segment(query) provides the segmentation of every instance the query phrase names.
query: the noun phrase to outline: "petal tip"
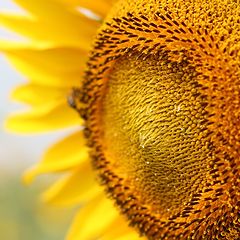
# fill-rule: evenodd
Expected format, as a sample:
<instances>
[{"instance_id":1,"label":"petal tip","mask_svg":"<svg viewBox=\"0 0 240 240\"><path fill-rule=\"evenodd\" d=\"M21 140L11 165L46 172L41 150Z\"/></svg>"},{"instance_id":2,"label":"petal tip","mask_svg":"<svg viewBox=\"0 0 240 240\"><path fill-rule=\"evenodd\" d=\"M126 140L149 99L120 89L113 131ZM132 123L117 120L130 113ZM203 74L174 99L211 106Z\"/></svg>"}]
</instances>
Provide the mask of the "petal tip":
<instances>
[{"instance_id":1,"label":"petal tip","mask_svg":"<svg viewBox=\"0 0 240 240\"><path fill-rule=\"evenodd\" d=\"M22 178L22 180L25 185L29 185L33 182L36 177L38 172L37 171L36 167L34 167L30 169L25 172Z\"/></svg>"}]
</instances>

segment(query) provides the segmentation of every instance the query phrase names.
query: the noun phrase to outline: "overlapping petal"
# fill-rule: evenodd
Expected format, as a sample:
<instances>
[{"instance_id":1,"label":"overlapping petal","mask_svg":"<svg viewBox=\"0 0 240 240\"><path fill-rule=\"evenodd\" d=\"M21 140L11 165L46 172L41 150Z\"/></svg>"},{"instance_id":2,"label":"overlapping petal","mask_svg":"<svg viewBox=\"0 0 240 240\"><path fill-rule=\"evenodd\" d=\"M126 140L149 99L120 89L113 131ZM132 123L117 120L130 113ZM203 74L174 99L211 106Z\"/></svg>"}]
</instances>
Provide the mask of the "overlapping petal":
<instances>
[{"instance_id":1,"label":"overlapping petal","mask_svg":"<svg viewBox=\"0 0 240 240\"><path fill-rule=\"evenodd\" d=\"M69 206L81 203L85 203L98 195L103 189L96 183L95 176L90 165L90 161L86 161L77 168L69 175L64 177L58 181L45 192L43 196L44 200L52 204L60 206Z\"/></svg>"},{"instance_id":2,"label":"overlapping petal","mask_svg":"<svg viewBox=\"0 0 240 240\"><path fill-rule=\"evenodd\" d=\"M83 163L88 160L88 151L85 145L85 140L84 140L82 131L78 131L60 141L56 143L47 150L43 156L42 160L35 166L25 174L25 182L29 183L39 174L43 173L56 172L67 170L71 169L75 167L77 168Z\"/></svg>"},{"instance_id":3,"label":"overlapping petal","mask_svg":"<svg viewBox=\"0 0 240 240\"><path fill-rule=\"evenodd\" d=\"M52 0L35 1L17 0L16 2L31 14L26 16L24 15L8 14L0 13L0 25L4 26L13 31L28 37L36 41L46 42L51 43L56 45L69 46L81 47L89 50L91 42L96 33L96 29L98 28L100 23L93 19L89 18L76 9L68 8L62 3Z\"/></svg>"},{"instance_id":4,"label":"overlapping petal","mask_svg":"<svg viewBox=\"0 0 240 240\"><path fill-rule=\"evenodd\" d=\"M90 10L102 17L104 18L110 9L112 4L111 1L107 0L100 0L96 1L86 0L58 0L60 1L67 5L77 8L75 7L82 7Z\"/></svg>"},{"instance_id":5,"label":"overlapping petal","mask_svg":"<svg viewBox=\"0 0 240 240\"><path fill-rule=\"evenodd\" d=\"M58 100L67 99L68 93L70 92L70 88L66 88L54 87L32 83L28 83L19 86L14 89L11 96L16 101L28 104L32 106L38 106L43 105L47 102L50 102Z\"/></svg>"},{"instance_id":6,"label":"overlapping petal","mask_svg":"<svg viewBox=\"0 0 240 240\"><path fill-rule=\"evenodd\" d=\"M118 217L105 229L103 239L104 240L144 240L145 238L139 236L139 234L133 229L128 226L128 223L126 219L122 215L118 215Z\"/></svg>"},{"instance_id":7,"label":"overlapping petal","mask_svg":"<svg viewBox=\"0 0 240 240\"><path fill-rule=\"evenodd\" d=\"M59 101L48 103L39 107L34 108L31 110L21 113L10 115L6 123L6 127L12 131L22 133L41 132L60 129L72 126L81 125L83 121L79 117L77 113L70 108L69 107L65 100L59 102Z\"/></svg>"},{"instance_id":8,"label":"overlapping petal","mask_svg":"<svg viewBox=\"0 0 240 240\"><path fill-rule=\"evenodd\" d=\"M119 213L116 210L113 206L113 203L108 198L107 200L103 193L98 195L98 196L83 207L76 216L67 238L69 240L74 240L85 239L83 240L92 239L96 239L100 238L104 234L103 230L107 228L117 217Z\"/></svg>"},{"instance_id":9,"label":"overlapping petal","mask_svg":"<svg viewBox=\"0 0 240 240\"><path fill-rule=\"evenodd\" d=\"M29 78L30 81L37 83L53 86L64 86L68 87L79 86L82 78L85 67L85 63L87 58L86 51L81 49L60 47L47 48L40 46L28 47L24 44L17 47L13 43L10 47L5 44L0 46L0 50L4 52L6 56L15 67L20 72Z\"/></svg>"}]
</instances>

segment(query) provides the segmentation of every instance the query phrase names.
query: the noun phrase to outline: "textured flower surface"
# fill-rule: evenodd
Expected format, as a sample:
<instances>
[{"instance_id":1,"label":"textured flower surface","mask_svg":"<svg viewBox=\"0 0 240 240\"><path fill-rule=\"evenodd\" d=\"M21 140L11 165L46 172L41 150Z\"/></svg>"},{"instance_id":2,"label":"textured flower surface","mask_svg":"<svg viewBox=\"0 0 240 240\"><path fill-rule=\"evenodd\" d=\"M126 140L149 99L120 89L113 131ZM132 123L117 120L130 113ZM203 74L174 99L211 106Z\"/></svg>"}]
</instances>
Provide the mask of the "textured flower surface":
<instances>
[{"instance_id":1,"label":"textured flower surface","mask_svg":"<svg viewBox=\"0 0 240 240\"><path fill-rule=\"evenodd\" d=\"M32 39L27 43L20 44L1 43L1 49L14 65L28 77L29 81L26 85L18 87L13 94L14 98L28 104L32 107L30 112L9 117L8 127L19 132L45 131L83 124L84 128L51 147L44 156L43 160L26 175L27 182L40 173L64 171L70 173L49 189L45 195L48 201L61 205L84 204L76 218L68 236L69 239L139 239L138 232L148 239L221 239L236 240L240 238L240 107L240 55L239 51L240 15L240 2L223 0L204 1L144 0L119 0L114 3L110 0L102 0L97 2L80 0L73 1L59 0L39 1L15 0L29 12L27 16L0 15L0 23ZM94 181L95 174L104 187L111 200L105 198L100 187ZM83 15L83 7L89 9L98 15L99 19ZM113 201L133 228L128 227L126 222L111 205ZM73 109L69 108L66 101L67 94L69 103ZM90 160L96 172L91 171Z\"/></svg>"}]
</instances>

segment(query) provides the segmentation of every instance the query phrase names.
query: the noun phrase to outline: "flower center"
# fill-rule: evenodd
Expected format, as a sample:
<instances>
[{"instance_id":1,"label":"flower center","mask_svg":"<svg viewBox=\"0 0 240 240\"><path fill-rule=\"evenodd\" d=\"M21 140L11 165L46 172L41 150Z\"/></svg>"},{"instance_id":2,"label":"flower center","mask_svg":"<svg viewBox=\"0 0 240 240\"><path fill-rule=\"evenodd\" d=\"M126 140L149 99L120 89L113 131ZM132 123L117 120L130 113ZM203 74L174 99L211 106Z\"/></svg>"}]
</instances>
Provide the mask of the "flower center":
<instances>
[{"instance_id":1,"label":"flower center","mask_svg":"<svg viewBox=\"0 0 240 240\"><path fill-rule=\"evenodd\" d=\"M208 160L212 143L205 137L208 135L205 105L204 100L196 86L195 73L186 62L174 64L159 56L141 56L134 54L133 56L119 59L113 68L109 76L102 104L102 139L104 155L110 162L109 166L119 176L123 178L142 204L146 204L151 209L159 212L163 216L168 216L184 208L183 203L189 201L191 195L205 184Z\"/></svg>"},{"instance_id":2,"label":"flower center","mask_svg":"<svg viewBox=\"0 0 240 240\"><path fill-rule=\"evenodd\" d=\"M207 2L157 1L153 0L129 1L121 0L117 4L104 23L96 38L93 51L88 62L88 68L82 88L74 91L74 105L85 120L85 135L88 140L93 165L96 169L101 182L124 214L128 217L130 223L149 239L175 240L196 239L222 239L237 240L240 233L239 219L240 173L239 169L240 143L240 113L239 109L240 95L239 78L240 74L239 37L239 3L215 0L212 5Z\"/></svg>"}]
</instances>

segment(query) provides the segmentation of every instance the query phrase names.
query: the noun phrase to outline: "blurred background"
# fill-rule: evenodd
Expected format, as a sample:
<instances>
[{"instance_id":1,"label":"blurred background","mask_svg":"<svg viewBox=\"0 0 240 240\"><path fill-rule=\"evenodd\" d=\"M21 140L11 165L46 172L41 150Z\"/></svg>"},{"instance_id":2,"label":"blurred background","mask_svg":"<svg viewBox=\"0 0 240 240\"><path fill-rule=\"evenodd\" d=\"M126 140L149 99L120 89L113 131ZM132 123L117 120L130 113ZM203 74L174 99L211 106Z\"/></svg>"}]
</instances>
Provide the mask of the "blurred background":
<instances>
[{"instance_id":1,"label":"blurred background","mask_svg":"<svg viewBox=\"0 0 240 240\"><path fill-rule=\"evenodd\" d=\"M43 151L57 139L67 133L63 131L49 134L24 136L7 132L4 128L4 121L8 114L14 111L21 109L21 105L13 102L9 99L9 95L12 88L24 81L24 76L22 76L14 70L4 57L0 53L0 71L1 77L0 84L0 240L63 240L70 223L73 216L73 211L46 206L40 199L40 194L48 185L51 180L49 175L36 180L32 186L24 186L21 179L23 171L39 160ZM4 11L17 12L22 11L10 0L0 0L0 11ZM6 30L0 25L0 39L5 39L16 40L20 37Z\"/></svg>"}]
</instances>

